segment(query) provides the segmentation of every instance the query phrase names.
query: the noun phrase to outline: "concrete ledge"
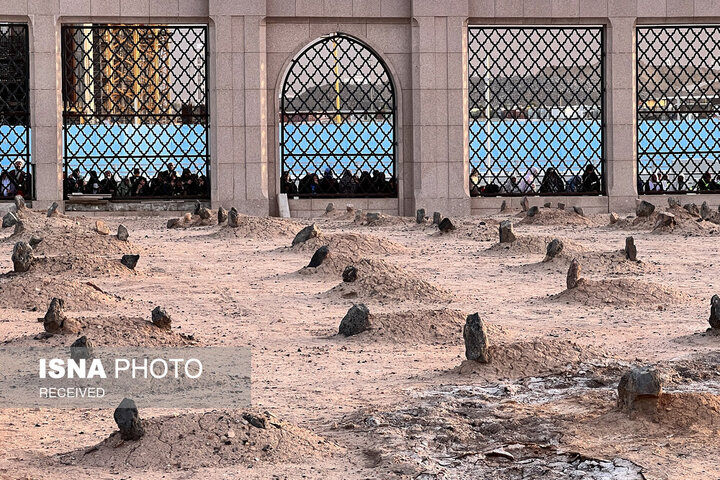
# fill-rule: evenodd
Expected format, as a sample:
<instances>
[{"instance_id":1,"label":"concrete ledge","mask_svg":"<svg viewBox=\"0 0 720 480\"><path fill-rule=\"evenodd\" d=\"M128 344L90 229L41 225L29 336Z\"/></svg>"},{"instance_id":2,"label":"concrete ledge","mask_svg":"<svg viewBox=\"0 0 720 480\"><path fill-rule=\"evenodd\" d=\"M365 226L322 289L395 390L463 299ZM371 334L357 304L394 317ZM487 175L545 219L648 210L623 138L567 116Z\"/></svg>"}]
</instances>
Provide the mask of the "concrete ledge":
<instances>
[{"instance_id":1,"label":"concrete ledge","mask_svg":"<svg viewBox=\"0 0 720 480\"><path fill-rule=\"evenodd\" d=\"M677 198L683 206L684 205L690 203L695 203L699 208L703 202L707 202L711 209L717 209L720 204L720 193L715 194L677 194L647 195L642 195L638 198L653 204L660 209L668 208L668 203L667 202L669 198Z\"/></svg>"},{"instance_id":2,"label":"concrete ledge","mask_svg":"<svg viewBox=\"0 0 720 480\"><path fill-rule=\"evenodd\" d=\"M310 199L288 199L291 215L291 217L298 218L309 218L318 216L325 213L327 205L332 202L337 210L344 210L348 204L352 204L356 210L371 211L391 215L399 215L399 199L395 198L312 198Z\"/></svg>"},{"instance_id":3,"label":"concrete ledge","mask_svg":"<svg viewBox=\"0 0 720 480\"><path fill-rule=\"evenodd\" d=\"M149 200L147 201L115 202L108 201L90 202L79 202L75 203L65 202L65 211L67 214L78 213L85 215L137 215L150 216L154 215L163 216L166 214L178 215L183 212L194 211L195 200ZM207 207L211 206L209 200L201 200L202 204Z\"/></svg>"},{"instance_id":4,"label":"concrete ledge","mask_svg":"<svg viewBox=\"0 0 720 480\"><path fill-rule=\"evenodd\" d=\"M550 202L553 208L557 207L558 203L564 203L567 209L576 206L582 207L585 213L608 213L608 196L528 196L530 207L535 206L542 207L545 203ZM509 208L521 209L520 203L523 197L473 197L471 200L471 211L472 215L492 214L499 212L503 201L506 201Z\"/></svg>"}]
</instances>

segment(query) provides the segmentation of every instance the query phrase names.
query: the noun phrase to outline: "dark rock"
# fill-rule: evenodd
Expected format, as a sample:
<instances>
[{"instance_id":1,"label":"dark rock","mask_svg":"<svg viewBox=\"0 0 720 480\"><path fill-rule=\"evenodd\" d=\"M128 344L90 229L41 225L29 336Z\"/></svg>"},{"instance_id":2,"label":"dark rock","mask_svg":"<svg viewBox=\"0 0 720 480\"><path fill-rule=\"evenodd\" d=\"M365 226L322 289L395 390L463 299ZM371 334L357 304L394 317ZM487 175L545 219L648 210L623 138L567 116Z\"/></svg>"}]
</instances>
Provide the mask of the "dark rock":
<instances>
[{"instance_id":1,"label":"dark rock","mask_svg":"<svg viewBox=\"0 0 720 480\"><path fill-rule=\"evenodd\" d=\"M297 233L292 242L292 246L303 243L310 239L318 236L320 232L314 224L302 228L304 229Z\"/></svg>"},{"instance_id":2,"label":"dark rock","mask_svg":"<svg viewBox=\"0 0 720 480\"><path fill-rule=\"evenodd\" d=\"M129 398L124 398L118 407L114 410L114 419L120 431L121 438L122 440L131 441L139 440L145 433L135 402Z\"/></svg>"},{"instance_id":3,"label":"dark rock","mask_svg":"<svg viewBox=\"0 0 720 480\"><path fill-rule=\"evenodd\" d=\"M167 221L167 228L170 229L178 227L181 223L181 219L177 218L172 218Z\"/></svg>"},{"instance_id":4,"label":"dark rock","mask_svg":"<svg viewBox=\"0 0 720 480\"><path fill-rule=\"evenodd\" d=\"M636 367L625 373L620 380L618 387L618 407L629 413L639 412L646 413L655 413L657 410L657 404L662 392L662 381L657 372L653 369Z\"/></svg>"},{"instance_id":5,"label":"dark rock","mask_svg":"<svg viewBox=\"0 0 720 480\"><path fill-rule=\"evenodd\" d=\"M616 224L619 219L619 217L615 212L611 212L609 216L609 221L611 225Z\"/></svg>"},{"instance_id":6,"label":"dark rock","mask_svg":"<svg viewBox=\"0 0 720 480\"><path fill-rule=\"evenodd\" d=\"M699 217L700 215L700 211L696 204L694 203L689 203L683 206L683 208L689 213L693 216L695 216Z\"/></svg>"},{"instance_id":7,"label":"dark rock","mask_svg":"<svg viewBox=\"0 0 720 480\"><path fill-rule=\"evenodd\" d=\"M12 259L14 271L19 273L26 272L30 269L34 260L33 251L32 247L26 242L20 241L15 244L12 254Z\"/></svg>"},{"instance_id":8,"label":"dark rock","mask_svg":"<svg viewBox=\"0 0 720 480\"><path fill-rule=\"evenodd\" d=\"M526 215L529 217L533 217L539 213L540 211L539 207L535 206L533 206L527 210Z\"/></svg>"},{"instance_id":9,"label":"dark rock","mask_svg":"<svg viewBox=\"0 0 720 480\"><path fill-rule=\"evenodd\" d=\"M231 207L230 211L228 213L228 226L233 228L237 228L239 225L238 221L239 215L238 211L234 208L236 207Z\"/></svg>"},{"instance_id":10,"label":"dark rock","mask_svg":"<svg viewBox=\"0 0 720 480\"><path fill-rule=\"evenodd\" d=\"M654 212L655 208L653 204L643 200L643 201L639 202L636 208L636 217L648 217Z\"/></svg>"},{"instance_id":11,"label":"dark rock","mask_svg":"<svg viewBox=\"0 0 720 480\"><path fill-rule=\"evenodd\" d=\"M202 220L206 220L210 219L212 215L210 210L204 206L199 209L199 210L197 214Z\"/></svg>"},{"instance_id":12,"label":"dark rock","mask_svg":"<svg viewBox=\"0 0 720 480\"><path fill-rule=\"evenodd\" d=\"M94 344L84 335L79 338L71 345L70 350L70 354L72 359L76 360L85 359L92 359L94 352Z\"/></svg>"},{"instance_id":13,"label":"dark rock","mask_svg":"<svg viewBox=\"0 0 720 480\"><path fill-rule=\"evenodd\" d=\"M657 228L668 227L673 228L676 224L676 220L675 215L667 212L660 212L657 216L656 222L653 228Z\"/></svg>"},{"instance_id":14,"label":"dark rock","mask_svg":"<svg viewBox=\"0 0 720 480\"><path fill-rule=\"evenodd\" d=\"M110 230L105 223L101 220L97 220L95 223L95 229L98 234L103 235L108 235L110 234Z\"/></svg>"},{"instance_id":15,"label":"dark rock","mask_svg":"<svg viewBox=\"0 0 720 480\"><path fill-rule=\"evenodd\" d=\"M580 216L584 216L584 211L581 207L577 206L573 206L573 210L576 214Z\"/></svg>"},{"instance_id":16,"label":"dark rock","mask_svg":"<svg viewBox=\"0 0 720 480\"><path fill-rule=\"evenodd\" d=\"M720 329L720 297L717 295L713 295L711 302L711 311L709 321L711 328L716 329Z\"/></svg>"},{"instance_id":17,"label":"dark rock","mask_svg":"<svg viewBox=\"0 0 720 480\"><path fill-rule=\"evenodd\" d=\"M171 316L166 312L164 308L159 306L152 310L152 323L158 327L162 329L171 330Z\"/></svg>"},{"instance_id":18,"label":"dark rock","mask_svg":"<svg viewBox=\"0 0 720 480\"><path fill-rule=\"evenodd\" d=\"M710 208L707 202L703 202L700 208L700 217L704 220L711 216L712 213Z\"/></svg>"},{"instance_id":19,"label":"dark rock","mask_svg":"<svg viewBox=\"0 0 720 480\"><path fill-rule=\"evenodd\" d=\"M577 287L580 280L581 267L577 259L573 259L569 267L567 275L566 283L567 289L573 289Z\"/></svg>"},{"instance_id":20,"label":"dark rock","mask_svg":"<svg viewBox=\"0 0 720 480\"><path fill-rule=\"evenodd\" d=\"M34 235L33 234L29 240L29 244L33 249L37 246L44 241L44 238L39 236Z\"/></svg>"},{"instance_id":21,"label":"dark rock","mask_svg":"<svg viewBox=\"0 0 720 480\"><path fill-rule=\"evenodd\" d=\"M562 241L558 239L553 239L547 246L545 260L544 258L543 262L547 262L554 258L562 252L564 245Z\"/></svg>"},{"instance_id":22,"label":"dark rock","mask_svg":"<svg viewBox=\"0 0 720 480\"><path fill-rule=\"evenodd\" d=\"M354 212L355 208L353 204L346 204L346 210L349 214L350 213Z\"/></svg>"},{"instance_id":23,"label":"dark rock","mask_svg":"<svg viewBox=\"0 0 720 480\"><path fill-rule=\"evenodd\" d=\"M51 217L57 215L57 210L59 206L57 202L53 202L49 208L48 209L47 213L47 217Z\"/></svg>"},{"instance_id":24,"label":"dark rock","mask_svg":"<svg viewBox=\"0 0 720 480\"><path fill-rule=\"evenodd\" d=\"M526 197L527 196L523 197L520 203L521 207L524 212L528 211L530 207L528 198Z\"/></svg>"},{"instance_id":25,"label":"dark rock","mask_svg":"<svg viewBox=\"0 0 720 480\"><path fill-rule=\"evenodd\" d=\"M339 333L345 336L352 336L360 333L370 328L369 311L367 307L363 304L352 305L342 320L339 327Z\"/></svg>"},{"instance_id":26,"label":"dark rock","mask_svg":"<svg viewBox=\"0 0 720 480\"><path fill-rule=\"evenodd\" d=\"M320 266L324 261L327 257L329 253L329 246L325 245L317 249L314 253L307 267L310 268L315 268Z\"/></svg>"},{"instance_id":27,"label":"dark rock","mask_svg":"<svg viewBox=\"0 0 720 480\"><path fill-rule=\"evenodd\" d=\"M18 217L12 212L8 212L3 216L2 223L2 228L8 228L13 226L16 225L19 221Z\"/></svg>"},{"instance_id":28,"label":"dark rock","mask_svg":"<svg viewBox=\"0 0 720 480\"><path fill-rule=\"evenodd\" d=\"M626 237L625 246L624 252L627 259L631 261L637 261L637 249L632 236Z\"/></svg>"},{"instance_id":29,"label":"dark rock","mask_svg":"<svg viewBox=\"0 0 720 480\"><path fill-rule=\"evenodd\" d=\"M266 429L266 420L264 417L260 417L249 413L243 413L242 415L243 419L247 421L251 425L256 428L262 429Z\"/></svg>"},{"instance_id":30,"label":"dark rock","mask_svg":"<svg viewBox=\"0 0 720 480\"><path fill-rule=\"evenodd\" d=\"M18 212L23 209L26 208L25 199L20 195L16 195L14 198L14 202L16 209Z\"/></svg>"},{"instance_id":31,"label":"dark rock","mask_svg":"<svg viewBox=\"0 0 720 480\"><path fill-rule=\"evenodd\" d=\"M551 208L551 202L545 202L543 206L545 208Z\"/></svg>"},{"instance_id":32,"label":"dark rock","mask_svg":"<svg viewBox=\"0 0 720 480\"><path fill-rule=\"evenodd\" d=\"M217 220L218 224L221 224L227 221L228 217L228 211L221 206L218 209L217 216Z\"/></svg>"},{"instance_id":33,"label":"dark rock","mask_svg":"<svg viewBox=\"0 0 720 480\"><path fill-rule=\"evenodd\" d=\"M129 233L127 227L123 226L125 225L120 224L118 227L117 234L117 239L123 241L127 241L129 237Z\"/></svg>"},{"instance_id":34,"label":"dark rock","mask_svg":"<svg viewBox=\"0 0 720 480\"><path fill-rule=\"evenodd\" d=\"M351 265L344 268L342 275L343 282L350 283L354 282L357 278L357 272L358 274L357 268Z\"/></svg>"},{"instance_id":35,"label":"dark rock","mask_svg":"<svg viewBox=\"0 0 720 480\"><path fill-rule=\"evenodd\" d=\"M380 213L376 212L368 212L366 215L366 220L369 222L376 222L380 220Z\"/></svg>"},{"instance_id":36,"label":"dark rock","mask_svg":"<svg viewBox=\"0 0 720 480\"><path fill-rule=\"evenodd\" d=\"M25 230L25 226L21 219L15 225L14 231L13 233L14 235L18 235L24 232Z\"/></svg>"},{"instance_id":37,"label":"dark rock","mask_svg":"<svg viewBox=\"0 0 720 480\"><path fill-rule=\"evenodd\" d=\"M566 206L566 204L564 203L558 203L558 210L565 210Z\"/></svg>"},{"instance_id":38,"label":"dark rock","mask_svg":"<svg viewBox=\"0 0 720 480\"><path fill-rule=\"evenodd\" d=\"M450 219L446 217L438 224L438 229L443 233L447 233L451 231L454 231L456 228Z\"/></svg>"},{"instance_id":39,"label":"dark rock","mask_svg":"<svg viewBox=\"0 0 720 480\"><path fill-rule=\"evenodd\" d=\"M508 207L507 206L507 201L503 200L501 205L500 210L501 212L505 212L506 211Z\"/></svg>"},{"instance_id":40,"label":"dark rock","mask_svg":"<svg viewBox=\"0 0 720 480\"><path fill-rule=\"evenodd\" d=\"M463 330L463 334L465 346L465 355L468 360L484 363L490 362L489 347L489 340L486 326L483 320L480 318L478 312L467 316Z\"/></svg>"},{"instance_id":41,"label":"dark rock","mask_svg":"<svg viewBox=\"0 0 720 480\"><path fill-rule=\"evenodd\" d=\"M140 256L139 254L127 254L122 256L121 260L120 260L123 265L132 270L134 270L139 260Z\"/></svg>"},{"instance_id":42,"label":"dark rock","mask_svg":"<svg viewBox=\"0 0 720 480\"><path fill-rule=\"evenodd\" d=\"M194 206L193 215L199 215L202 207L202 205L200 201L196 200Z\"/></svg>"},{"instance_id":43,"label":"dark rock","mask_svg":"<svg viewBox=\"0 0 720 480\"><path fill-rule=\"evenodd\" d=\"M500 243L511 243L516 241L516 237L514 233L513 226L512 222L509 220L505 220L500 223L499 230L499 239Z\"/></svg>"},{"instance_id":44,"label":"dark rock","mask_svg":"<svg viewBox=\"0 0 720 480\"><path fill-rule=\"evenodd\" d=\"M326 207L326 213L330 213L335 210L335 207L333 202L329 202L327 206Z\"/></svg>"},{"instance_id":45,"label":"dark rock","mask_svg":"<svg viewBox=\"0 0 720 480\"><path fill-rule=\"evenodd\" d=\"M434 212L433 215L433 224L438 225L439 225L442 219L441 213L439 212Z\"/></svg>"},{"instance_id":46,"label":"dark rock","mask_svg":"<svg viewBox=\"0 0 720 480\"><path fill-rule=\"evenodd\" d=\"M45 315L43 321L43 325L46 332L53 333L63 333L67 317L64 313L64 300L59 298L53 298Z\"/></svg>"},{"instance_id":47,"label":"dark rock","mask_svg":"<svg viewBox=\"0 0 720 480\"><path fill-rule=\"evenodd\" d=\"M417 209L416 214L416 222L417 224L421 224L425 222L425 217L426 213L424 209Z\"/></svg>"},{"instance_id":48,"label":"dark rock","mask_svg":"<svg viewBox=\"0 0 720 480\"><path fill-rule=\"evenodd\" d=\"M681 203L679 199L675 197L669 197L668 200L668 204L669 208L681 207Z\"/></svg>"}]
</instances>

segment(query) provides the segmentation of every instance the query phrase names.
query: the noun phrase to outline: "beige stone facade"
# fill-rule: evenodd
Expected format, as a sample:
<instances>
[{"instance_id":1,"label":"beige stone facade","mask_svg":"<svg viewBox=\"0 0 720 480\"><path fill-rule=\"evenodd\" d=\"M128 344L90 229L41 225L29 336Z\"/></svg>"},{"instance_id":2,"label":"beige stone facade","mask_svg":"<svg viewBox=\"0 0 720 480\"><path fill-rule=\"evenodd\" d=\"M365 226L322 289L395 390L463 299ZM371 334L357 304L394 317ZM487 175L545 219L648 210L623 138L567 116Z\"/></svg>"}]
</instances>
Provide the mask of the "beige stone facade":
<instances>
[{"instance_id":1,"label":"beige stone facade","mask_svg":"<svg viewBox=\"0 0 720 480\"><path fill-rule=\"evenodd\" d=\"M335 205L354 203L355 207L411 216L416 208L456 215L496 211L503 198L471 198L468 190L467 25L513 25L517 24L602 25L606 27L606 153L607 197L537 198L533 203L565 201L591 212L632 210L636 198L635 81L634 41L636 24L659 23L720 23L720 1L716 0L27 0L0 0L0 20L26 22L30 25L32 160L35 165L37 206L43 207L62 199L62 113L60 55L60 26L65 23L202 23L210 25L211 198L213 206L235 206L242 211L260 215L277 213L276 196L279 189L278 126L279 92L291 58L319 36L337 31L353 35L374 49L386 61L396 86L399 199L333 199ZM323 211L328 200L290 200L292 215L305 216Z\"/></svg>"}]
</instances>

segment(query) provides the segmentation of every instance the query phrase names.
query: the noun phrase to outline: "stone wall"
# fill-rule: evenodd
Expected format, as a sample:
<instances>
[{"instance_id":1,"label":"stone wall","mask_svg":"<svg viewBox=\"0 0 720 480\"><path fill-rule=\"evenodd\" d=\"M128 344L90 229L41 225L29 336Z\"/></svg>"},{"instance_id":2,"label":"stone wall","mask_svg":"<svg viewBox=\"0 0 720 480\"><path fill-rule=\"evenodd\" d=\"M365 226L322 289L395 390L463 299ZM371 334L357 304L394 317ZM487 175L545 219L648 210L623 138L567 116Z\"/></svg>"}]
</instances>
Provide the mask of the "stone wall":
<instances>
[{"instance_id":1,"label":"stone wall","mask_svg":"<svg viewBox=\"0 0 720 480\"><path fill-rule=\"evenodd\" d=\"M336 206L352 203L359 207L409 215L418 207L454 215L495 211L503 199L470 197L468 192L467 83L466 25L513 25L517 24L602 25L606 26L606 126L607 196L558 198L538 200L582 205L587 211L631 211L636 197L635 86L634 25L654 23L720 23L720 0L208 0L0 0L0 20L30 23L31 66L32 150L36 174L37 205L43 208L62 198L62 114L60 56L60 26L64 23L205 23L210 25L211 196L213 205L235 206L246 213L277 214L276 195L279 189L278 124L278 92L292 56L317 37L332 32L346 32L367 43L386 61L396 86L398 117L398 170L400 194L398 199L335 199ZM294 215L310 215L324 210L327 200L290 200Z\"/></svg>"}]
</instances>

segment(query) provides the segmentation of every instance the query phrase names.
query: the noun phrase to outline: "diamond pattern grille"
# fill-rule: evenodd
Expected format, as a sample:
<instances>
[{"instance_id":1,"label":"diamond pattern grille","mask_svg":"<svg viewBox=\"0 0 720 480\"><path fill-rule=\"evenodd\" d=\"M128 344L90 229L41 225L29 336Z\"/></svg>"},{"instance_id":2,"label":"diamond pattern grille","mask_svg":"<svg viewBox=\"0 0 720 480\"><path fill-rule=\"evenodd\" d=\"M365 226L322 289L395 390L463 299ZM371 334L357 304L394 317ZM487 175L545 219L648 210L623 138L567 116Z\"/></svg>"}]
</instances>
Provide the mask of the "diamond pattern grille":
<instances>
[{"instance_id":1,"label":"diamond pattern grille","mask_svg":"<svg viewBox=\"0 0 720 480\"><path fill-rule=\"evenodd\" d=\"M209 126L207 71L207 26L131 25L65 25L62 29L62 44L65 193L111 193L114 198L135 197L210 197L208 148Z\"/></svg>"},{"instance_id":2,"label":"diamond pattern grille","mask_svg":"<svg viewBox=\"0 0 720 480\"><path fill-rule=\"evenodd\" d=\"M720 194L720 80L720 26L638 26L637 31L637 106L638 191L645 194L701 192Z\"/></svg>"},{"instance_id":3,"label":"diamond pattern grille","mask_svg":"<svg viewBox=\"0 0 720 480\"><path fill-rule=\"evenodd\" d=\"M604 55L603 51L604 35L602 27L468 27L469 58L470 190L473 196L507 196L532 194L565 195L597 195L605 192L603 139L604 131Z\"/></svg>"},{"instance_id":4,"label":"diamond pattern grille","mask_svg":"<svg viewBox=\"0 0 720 480\"><path fill-rule=\"evenodd\" d=\"M34 197L34 190L31 167L30 138L29 66L29 53L28 28L27 24L0 23L0 198L10 198L19 194L30 200Z\"/></svg>"},{"instance_id":5,"label":"diamond pattern grille","mask_svg":"<svg viewBox=\"0 0 720 480\"><path fill-rule=\"evenodd\" d=\"M293 60L282 88L280 119L280 145L282 166L281 191L293 196L308 197L397 197L394 87L385 64L374 52L354 38L341 34L334 34L319 39L308 47Z\"/></svg>"}]
</instances>

